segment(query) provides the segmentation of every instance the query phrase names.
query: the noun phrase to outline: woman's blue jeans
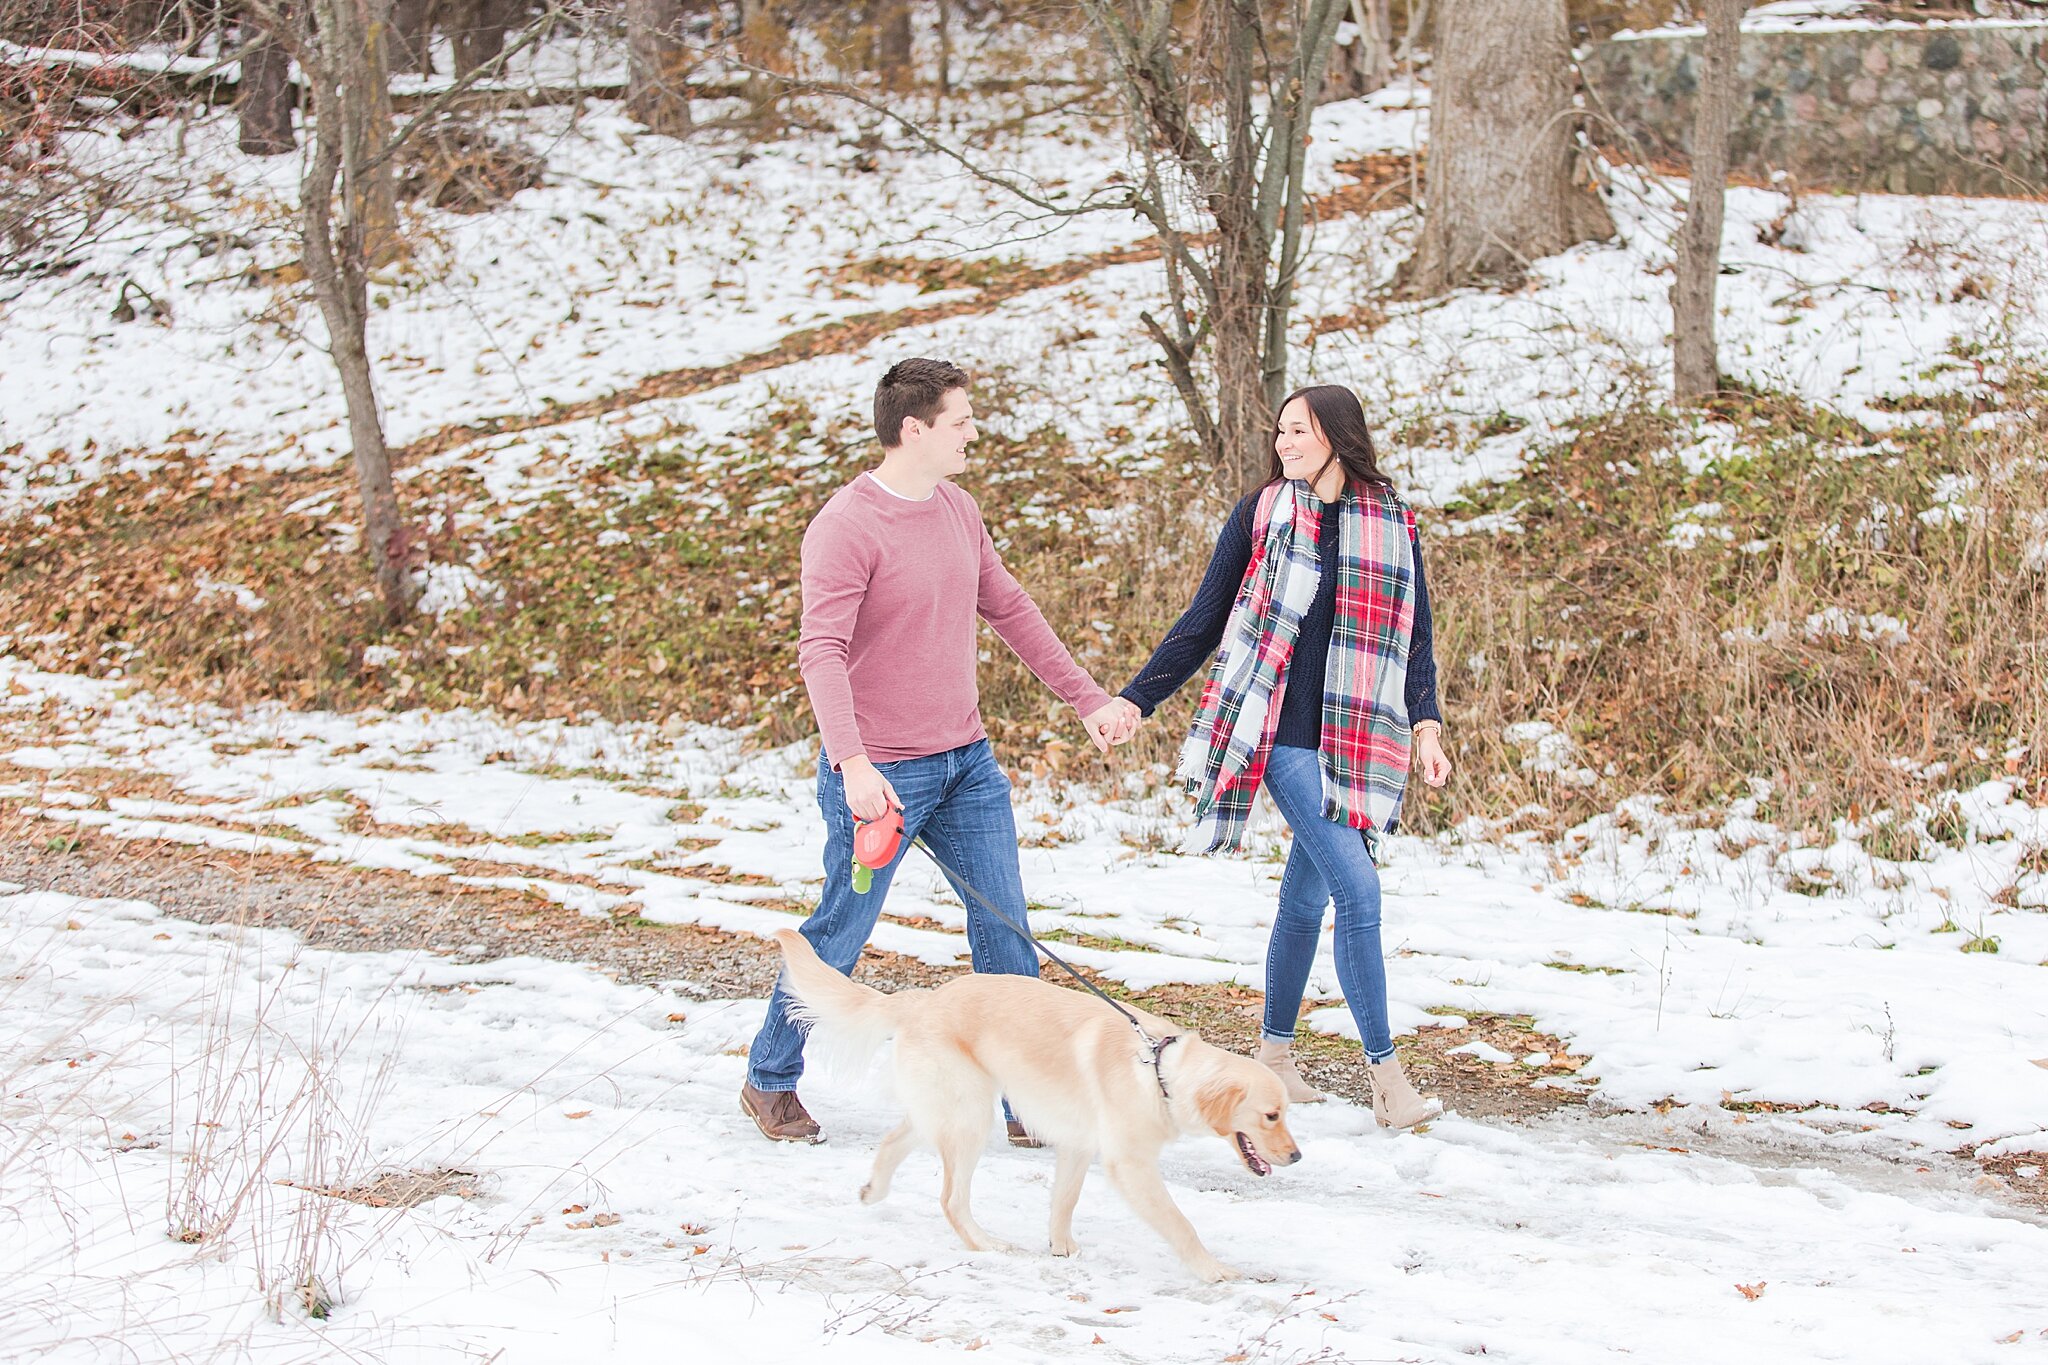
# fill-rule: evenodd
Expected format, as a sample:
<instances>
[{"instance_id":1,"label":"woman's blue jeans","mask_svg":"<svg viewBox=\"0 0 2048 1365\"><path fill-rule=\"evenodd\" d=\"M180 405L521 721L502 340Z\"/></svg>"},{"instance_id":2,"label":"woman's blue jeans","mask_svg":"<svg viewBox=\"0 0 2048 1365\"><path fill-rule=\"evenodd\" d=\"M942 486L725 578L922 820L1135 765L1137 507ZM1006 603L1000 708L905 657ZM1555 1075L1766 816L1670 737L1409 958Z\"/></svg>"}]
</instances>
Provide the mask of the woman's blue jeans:
<instances>
[{"instance_id":1,"label":"woman's blue jeans","mask_svg":"<svg viewBox=\"0 0 2048 1365\"><path fill-rule=\"evenodd\" d=\"M894 873L921 835L944 862L1018 925L1029 929L1009 782L985 740L936 754L877 765L903 804L904 841L893 863L874 872L869 890L856 894L851 882L854 821L845 799L843 778L821 754L816 796L825 824L824 885L817 908L798 928L825 962L849 976L874 929ZM804 1032L786 1016L787 997L778 978L762 1027L748 1050L748 1080L758 1091L794 1091L803 1072ZM1037 955L1030 942L989 914L948 872L947 876L966 908L966 933L974 971L1037 976Z\"/></svg>"},{"instance_id":2,"label":"woman's blue jeans","mask_svg":"<svg viewBox=\"0 0 2048 1365\"><path fill-rule=\"evenodd\" d=\"M1293 831L1293 842L1283 876L1266 965L1266 1002L1261 1034L1272 1041L1291 1041L1318 943L1325 909L1335 903L1335 959L1338 981L1356 1022L1368 1062L1388 1061L1395 1053L1388 1021L1387 990L1380 929L1382 896L1379 876L1362 832L1324 818L1319 754L1308 748L1274 746L1264 777L1266 789Z\"/></svg>"}]
</instances>

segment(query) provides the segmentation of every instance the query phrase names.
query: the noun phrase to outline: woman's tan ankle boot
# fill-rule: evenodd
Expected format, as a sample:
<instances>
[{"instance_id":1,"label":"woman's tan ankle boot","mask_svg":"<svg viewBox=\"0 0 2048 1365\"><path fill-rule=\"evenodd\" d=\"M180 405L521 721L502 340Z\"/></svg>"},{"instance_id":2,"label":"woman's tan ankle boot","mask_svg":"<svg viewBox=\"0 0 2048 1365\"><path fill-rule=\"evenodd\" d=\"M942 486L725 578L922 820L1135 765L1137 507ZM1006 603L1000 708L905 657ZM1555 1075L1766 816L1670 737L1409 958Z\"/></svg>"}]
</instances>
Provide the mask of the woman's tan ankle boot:
<instances>
[{"instance_id":1,"label":"woman's tan ankle boot","mask_svg":"<svg viewBox=\"0 0 2048 1365\"><path fill-rule=\"evenodd\" d=\"M1290 1104L1322 1103L1327 1097L1310 1086L1300 1074L1291 1055L1291 1044L1273 1041L1262 1037L1254 1059L1275 1073L1282 1080Z\"/></svg>"},{"instance_id":2,"label":"woman's tan ankle boot","mask_svg":"<svg viewBox=\"0 0 2048 1365\"><path fill-rule=\"evenodd\" d=\"M1374 1113L1379 1126L1406 1129L1438 1116L1442 1111L1441 1102L1418 1093L1406 1077L1398 1058L1392 1058L1384 1062L1368 1064Z\"/></svg>"}]
</instances>

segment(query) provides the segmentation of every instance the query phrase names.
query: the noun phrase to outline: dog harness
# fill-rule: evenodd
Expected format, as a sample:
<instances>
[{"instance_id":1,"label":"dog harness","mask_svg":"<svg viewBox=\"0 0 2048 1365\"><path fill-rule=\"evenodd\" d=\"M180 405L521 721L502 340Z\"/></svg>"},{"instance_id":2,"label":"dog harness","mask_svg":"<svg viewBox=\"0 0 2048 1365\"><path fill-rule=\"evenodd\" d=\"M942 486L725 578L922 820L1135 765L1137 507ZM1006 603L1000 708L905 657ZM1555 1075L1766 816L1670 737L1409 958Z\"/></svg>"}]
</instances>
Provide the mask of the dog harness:
<instances>
[{"instance_id":1,"label":"dog harness","mask_svg":"<svg viewBox=\"0 0 2048 1365\"><path fill-rule=\"evenodd\" d=\"M1146 1045L1149 1054L1148 1063L1154 1071L1157 1084L1163 1101L1170 1101L1169 1091L1163 1076L1163 1057L1166 1048L1178 1041L1184 1035L1170 1034L1155 1040L1133 1019L1132 1023L1142 1043Z\"/></svg>"}]
</instances>

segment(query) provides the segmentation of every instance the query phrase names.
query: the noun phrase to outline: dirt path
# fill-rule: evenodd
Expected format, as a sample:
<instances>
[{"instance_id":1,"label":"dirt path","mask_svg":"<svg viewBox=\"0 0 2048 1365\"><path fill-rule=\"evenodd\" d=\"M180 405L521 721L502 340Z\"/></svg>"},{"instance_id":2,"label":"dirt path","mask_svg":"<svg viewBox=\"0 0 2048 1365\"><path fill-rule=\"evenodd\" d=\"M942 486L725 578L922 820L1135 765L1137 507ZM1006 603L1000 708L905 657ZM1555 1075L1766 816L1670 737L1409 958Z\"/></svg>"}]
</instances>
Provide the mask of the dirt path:
<instances>
[{"instance_id":1,"label":"dirt path","mask_svg":"<svg viewBox=\"0 0 2048 1365\"><path fill-rule=\"evenodd\" d=\"M471 963L518 955L587 964L624 983L668 986L693 999L762 997L772 988L779 958L767 940L690 925L656 925L630 918L598 919L517 892L472 888L398 872L351 869L290 856L235 854L174 844L131 841L26 814L18 802L0 801L0 881L79 896L144 900L183 920L289 929L313 946L344 951L424 950ZM1512 1020L1473 1018L1465 1028L1432 1028L1403 1043L1403 1055L1415 1079L1464 1117L1524 1119L1581 1103L1571 1092L1536 1087L1525 1068L1494 1066L1447 1050L1482 1037L1507 1052L1567 1051L1558 1039L1533 1032ZM1248 1052L1254 1045L1261 996L1242 987L1172 985L1139 993L1102 981L1106 989L1160 1015L1197 1028L1211 1041ZM1313 1034L1301 1044L1304 1074L1329 1093L1364 1103L1367 1096L1362 1056L1353 1042ZM961 969L936 969L911 958L869 947L859 970L861 979L885 991L937 985ZM1047 980L1064 979L1049 966Z\"/></svg>"},{"instance_id":2,"label":"dirt path","mask_svg":"<svg viewBox=\"0 0 2048 1365\"><path fill-rule=\"evenodd\" d=\"M521 413L449 425L407 444L397 455L400 464L452 449L487 436L557 426L607 414L656 399L686 396L729 384L748 375L862 347L889 333L958 317L986 314L1021 294L1069 283L1113 266L1160 259L1162 252L1156 238L1040 266L1014 269L979 287L971 297L859 316L792 333L770 348L720 366L690 367L647 375L625 388L532 413ZM1340 164L1353 182L1312 200L1306 211L1314 223L1398 206L1408 201L1411 160L1406 155L1382 152ZM931 263L905 260L905 268Z\"/></svg>"},{"instance_id":3,"label":"dirt path","mask_svg":"<svg viewBox=\"0 0 2048 1365\"><path fill-rule=\"evenodd\" d=\"M748 375L859 348L893 332L958 317L985 314L1023 293L1067 283L1111 266L1159 258L1159 247L1148 242L1015 272L980 288L972 297L859 316L792 333L770 348L719 366L689 367L648 375L623 388L534 413L519 413L467 423L451 424L407 444L397 455L402 465L494 435L562 425L607 414L653 400L687 396L729 384Z\"/></svg>"}]
</instances>

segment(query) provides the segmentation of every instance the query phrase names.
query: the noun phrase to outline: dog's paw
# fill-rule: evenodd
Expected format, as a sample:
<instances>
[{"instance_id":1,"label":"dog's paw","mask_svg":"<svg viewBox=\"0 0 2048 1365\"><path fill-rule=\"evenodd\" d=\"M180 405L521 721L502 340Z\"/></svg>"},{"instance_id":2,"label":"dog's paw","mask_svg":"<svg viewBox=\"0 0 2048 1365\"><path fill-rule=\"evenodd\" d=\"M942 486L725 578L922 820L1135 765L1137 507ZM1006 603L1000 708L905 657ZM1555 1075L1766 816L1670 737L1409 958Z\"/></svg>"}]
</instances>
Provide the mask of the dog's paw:
<instances>
[{"instance_id":1,"label":"dog's paw","mask_svg":"<svg viewBox=\"0 0 2048 1365\"><path fill-rule=\"evenodd\" d=\"M1230 1266L1211 1260L1204 1264L1193 1265L1189 1268L1204 1282L1211 1283L1239 1280L1245 1278L1244 1273Z\"/></svg>"},{"instance_id":2,"label":"dog's paw","mask_svg":"<svg viewBox=\"0 0 2048 1365\"><path fill-rule=\"evenodd\" d=\"M969 1243L970 1250L1011 1255L1019 1254L1020 1248L1003 1240L992 1238L984 1238L978 1243Z\"/></svg>"},{"instance_id":3,"label":"dog's paw","mask_svg":"<svg viewBox=\"0 0 2048 1365\"><path fill-rule=\"evenodd\" d=\"M889 1191L889 1187L885 1184L878 1186L873 1183L869 1183L862 1186L859 1194L860 1202L866 1205L876 1204L885 1199Z\"/></svg>"},{"instance_id":4,"label":"dog's paw","mask_svg":"<svg viewBox=\"0 0 2048 1365\"><path fill-rule=\"evenodd\" d=\"M1078 1242L1069 1236L1064 1239L1055 1239L1050 1244L1050 1253L1057 1257L1071 1257L1077 1254L1079 1250Z\"/></svg>"}]
</instances>

